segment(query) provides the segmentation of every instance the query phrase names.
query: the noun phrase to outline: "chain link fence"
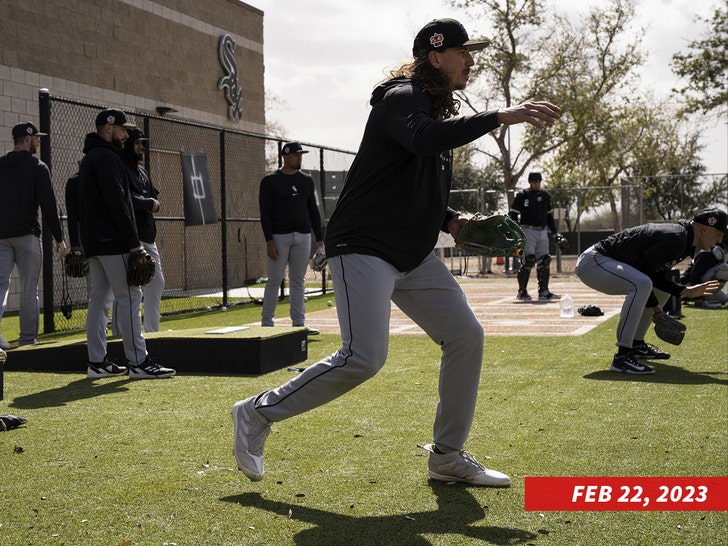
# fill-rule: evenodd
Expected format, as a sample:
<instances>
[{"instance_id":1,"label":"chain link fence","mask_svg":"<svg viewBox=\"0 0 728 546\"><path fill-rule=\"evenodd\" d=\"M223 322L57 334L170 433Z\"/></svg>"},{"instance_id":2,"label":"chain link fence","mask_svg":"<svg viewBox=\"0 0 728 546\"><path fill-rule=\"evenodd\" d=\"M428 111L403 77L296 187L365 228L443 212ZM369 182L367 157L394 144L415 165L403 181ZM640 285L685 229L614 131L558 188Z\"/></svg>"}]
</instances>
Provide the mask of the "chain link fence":
<instances>
[{"instance_id":1,"label":"chain link fence","mask_svg":"<svg viewBox=\"0 0 728 546\"><path fill-rule=\"evenodd\" d=\"M150 140L144 159L154 185L160 190L161 212L155 216L158 229L157 242L166 279L161 312L165 316L259 300L250 285L262 283L266 274L266 249L259 222L258 189L261 178L280 164L281 139L139 112L126 112L133 123L142 128ZM563 253L551 242L557 272L571 273L577 254L615 231L650 221L666 221L688 216L703 206L728 204L726 175L698 175L672 175L668 181L642 177L622 180L620 185L605 187L584 187L577 183L563 183L547 189L554 199L557 224L569 243L569 249ZM41 148L41 158L49 165L62 222L66 224L65 183L78 169L85 135L94 129L95 115L106 106L40 93L40 130L48 133ZM43 306L44 332L85 327L88 288L86 279L66 278L59 262L53 260L51 235L44 229ZM302 142L309 154L303 168L313 176L319 193L321 217L326 221L330 218L355 152ZM189 226L185 222L182 156L189 153L205 154L217 222L210 224ZM478 188L451 192L451 207L465 211L506 212L516 193ZM474 277L514 265L460 254L454 247L444 244L436 251L455 273ZM325 275L308 270L307 291L317 294L331 289ZM668 196L665 200L655 193L661 189Z\"/></svg>"},{"instance_id":2,"label":"chain link fence","mask_svg":"<svg viewBox=\"0 0 728 546\"><path fill-rule=\"evenodd\" d=\"M567 239L569 248L562 252L550 238L550 253L554 258L556 273L572 274L579 254L598 241L617 231L649 222L672 222L682 219L690 219L699 209L716 206L726 209L728 205L728 178L726 174L692 174L654 177L632 177L623 179L616 186L585 187L576 183L564 183L552 188L543 188L551 194L557 228ZM481 211L506 213L517 191L477 189L451 190L450 204L454 209L471 212ZM513 272L512 260L488 259L462 252L451 246L441 244L438 253L455 274L467 276L482 276L491 272Z\"/></svg>"},{"instance_id":3,"label":"chain link fence","mask_svg":"<svg viewBox=\"0 0 728 546\"><path fill-rule=\"evenodd\" d=\"M126 111L130 121L143 129L149 140L145 156L145 165L155 186L160 191L161 211L155 215L158 232L156 241L160 254L165 280L161 315L177 314L259 300L251 293L250 286L264 281L267 270L266 246L260 226L258 198L259 182L265 174L276 167L283 143L280 139L149 114ZM41 131L49 133L41 148L41 157L51 168L52 182L62 221L67 226L65 188L67 180L78 171L85 135L94 130L95 117L105 106L54 96L41 92ZM87 279L68 278L64 273L62 265L51 256L52 241L44 241L43 316L45 333L84 327L88 295ZM316 181L322 217L328 219L355 153L313 144L302 143L311 153L303 167ZM205 155L217 222L203 225L188 225L185 220L182 156L188 153ZM307 275L307 291L312 293L325 292L331 288L326 278L310 270Z\"/></svg>"}]
</instances>

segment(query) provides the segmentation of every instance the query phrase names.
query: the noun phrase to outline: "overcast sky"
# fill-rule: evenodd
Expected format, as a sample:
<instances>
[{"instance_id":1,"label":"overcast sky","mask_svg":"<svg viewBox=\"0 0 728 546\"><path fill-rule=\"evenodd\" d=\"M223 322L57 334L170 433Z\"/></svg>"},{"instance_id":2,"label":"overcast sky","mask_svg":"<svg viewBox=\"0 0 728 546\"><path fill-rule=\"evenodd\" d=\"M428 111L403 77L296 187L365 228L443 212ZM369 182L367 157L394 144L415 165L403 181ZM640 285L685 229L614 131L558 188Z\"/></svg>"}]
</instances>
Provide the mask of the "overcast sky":
<instances>
[{"instance_id":1,"label":"overcast sky","mask_svg":"<svg viewBox=\"0 0 728 546\"><path fill-rule=\"evenodd\" d=\"M442 0L247 0L248 4L264 11L265 83L267 93L280 101L268 106L268 118L278 123L288 138L355 151L358 147L369 110L368 102L373 86L385 77L388 70L411 57L413 36L426 23L434 18L455 17L463 23L471 36L488 35L488 21L474 21ZM643 80L659 95L666 96L677 81L669 66L673 53L683 50L688 42L704 37L707 27L695 21L695 16L710 17L721 0L637 0L638 22L647 29L644 45L650 56L643 72ZM703 160L710 173L728 173L728 127L724 119L705 125ZM572 13L582 13L590 6L606 0L545 0L560 9Z\"/></svg>"}]
</instances>

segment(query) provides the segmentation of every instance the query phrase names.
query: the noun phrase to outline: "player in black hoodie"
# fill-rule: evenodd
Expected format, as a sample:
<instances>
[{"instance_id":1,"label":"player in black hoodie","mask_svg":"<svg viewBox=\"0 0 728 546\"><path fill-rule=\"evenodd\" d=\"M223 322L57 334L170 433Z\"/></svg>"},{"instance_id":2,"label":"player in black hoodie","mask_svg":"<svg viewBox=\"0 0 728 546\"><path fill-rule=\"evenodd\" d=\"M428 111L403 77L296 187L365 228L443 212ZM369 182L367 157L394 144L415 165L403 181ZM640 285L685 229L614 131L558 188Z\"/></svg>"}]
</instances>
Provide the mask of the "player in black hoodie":
<instances>
[{"instance_id":1,"label":"player in black hoodie","mask_svg":"<svg viewBox=\"0 0 728 546\"><path fill-rule=\"evenodd\" d=\"M561 110L548 102L531 102L512 108L458 117L458 103L452 94L466 86L473 61L471 53L487 46L488 40L471 41L461 24L449 18L430 22L416 35L413 49L414 61L405 65L375 89L371 101L372 108L361 143L324 237L334 287L343 347L275 390L265 392L234 404L232 414L235 431L234 451L239 468L253 481L263 479L263 444L272 424L327 403L377 374L387 358L391 301L407 314L442 348L439 395L433 432L434 444L427 444L429 475L434 480L466 482L475 485L506 487L511 484L509 476L486 468L463 448L473 421L483 355L484 332L457 282L444 264L432 252L441 229L455 237L465 220L448 206L452 169L452 149L470 142L504 124L528 122L539 128L558 119Z\"/></svg>"},{"instance_id":2,"label":"player in black hoodie","mask_svg":"<svg viewBox=\"0 0 728 546\"><path fill-rule=\"evenodd\" d=\"M144 249L156 262L155 273L153 279L142 287L144 307L144 332L159 332L160 324L160 309L161 299L165 283L159 252L155 242L157 231L154 214L160 211L159 191L153 186L149 174L141 164L144 156L144 142L148 141L143 132L137 128L128 129L129 137L124 144L121 156L127 169L130 180L130 187L135 219L140 242Z\"/></svg>"},{"instance_id":3,"label":"player in black hoodie","mask_svg":"<svg viewBox=\"0 0 728 546\"><path fill-rule=\"evenodd\" d=\"M30 121L14 125L12 132L15 149L0 158L0 321L5 309L10 279L13 267L17 266L20 285L20 334L18 340L19 346L36 344L39 327L38 285L42 264L41 228L38 219L38 209L42 209L43 219L50 229L56 242L56 253L59 258L65 254L66 248L57 211L56 202L47 165L35 157L41 136L45 136ZM9 349L9 343L0 335L0 349Z\"/></svg>"},{"instance_id":4,"label":"player in black hoodie","mask_svg":"<svg viewBox=\"0 0 728 546\"><path fill-rule=\"evenodd\" d=\"M95 378L129 374L134 379L164 378L176 375L174 370L162 367L148 355L142 331L140 306L143 293L139 287L127 285L126 271L128 254L140 252L140 259L144 259L145 253L138 236L133 209L129 176L119 153L128 137L127 128L133 128L122 111L112 109L100 112L96 119L97 132L87 134L84 145L84 157L80 166L79 199L80 233L84 253L89 258L90 292L87 319L87 341L89 360L87 377ZM128 366L120 366L107 359L107 330L109 293L113 292L114 310Z\"/></svg>"}]
</instances>

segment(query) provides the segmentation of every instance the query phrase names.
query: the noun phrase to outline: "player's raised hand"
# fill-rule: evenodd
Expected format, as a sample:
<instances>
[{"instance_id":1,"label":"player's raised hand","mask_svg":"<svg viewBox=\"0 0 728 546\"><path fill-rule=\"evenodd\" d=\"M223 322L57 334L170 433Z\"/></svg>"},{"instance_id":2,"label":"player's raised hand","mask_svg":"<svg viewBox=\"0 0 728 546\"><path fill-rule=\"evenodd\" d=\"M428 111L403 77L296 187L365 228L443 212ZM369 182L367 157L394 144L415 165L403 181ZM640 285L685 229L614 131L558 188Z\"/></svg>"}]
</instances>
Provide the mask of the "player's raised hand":
<instances>
[{"instance_id":1,"label":"player's raised hand","mask_svg":"<svg viewBox=\"0 0 728 546\"><path fill-rule=\"evenodd\" d=\"M561 115L561 110L558 106L546 101L530 101L508 108L502 109L498 111L498 122L505 125L512 125L522 123L529 123L538 128L542 128L560 119Z\"/></svg>"}]
</instances>

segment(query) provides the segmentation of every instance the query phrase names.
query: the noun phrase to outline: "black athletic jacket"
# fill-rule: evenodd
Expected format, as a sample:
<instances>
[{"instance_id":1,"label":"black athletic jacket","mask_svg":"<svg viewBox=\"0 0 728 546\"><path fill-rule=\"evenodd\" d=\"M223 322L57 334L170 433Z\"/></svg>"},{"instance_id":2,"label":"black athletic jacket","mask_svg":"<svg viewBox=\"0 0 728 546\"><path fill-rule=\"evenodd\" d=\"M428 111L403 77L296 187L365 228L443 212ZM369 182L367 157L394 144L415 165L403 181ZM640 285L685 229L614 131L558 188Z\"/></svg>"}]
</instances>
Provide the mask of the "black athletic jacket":
<instances>
[{"instance_id":1,"label":"black athletic jacket","mask_svg":"<svg viewBox=\"0 0 728 546\"><path fill-rule=\"evenodd\" d=\"M28 151L10 151L0 158L0 239L24 236L30 234L40 237L41 229L38 218L38 208L40 207L44 219L51 231L55 240L60 243L63 239L62 230L58 216L56 200L53 191L48 166Z\"/></svg>"},{"instance_id":2,"label":"black athletic jacket","mask_svg":"<svg viewBox=\"0 0 728 546\"><path fill-rule=\"evenodd\" d=\"M409 271L419 265L434 248L440 230L446 231L447 222L457 213L447 206L452 174L452 149L470 142L498 127L497 112L484 112L469 116L459 116L443 119L434 119L429 98L417 85L404 78L396 78L375 87L370 103L372 107L360 146L326 231L325 242L327 256L357 253L380 257L401 271Z\"/></svg>"},{"instance_id":3,"label":"black athletic jacket","mask_svg":"<svg viewBox=\"0 0 728 546\"><path fill-rule=\"evenodd\" d=\"M119 154L124 162L130 182L131 195L138 235L140 240L150 244L155 242L157 232L155 219L152 210L158 201L159 191L153 185L149 175L145 168L141 166L137 157L134 153L134 144L138 137L134 139L130 137L125 143L124 148Z\"/></svg>"},{"instance_id":4,"label":"black athletic jacket","mask_svg":"<svg viewBox=\"0 0 728 546\"><path fill-rule=\"evenodd\" d=\"M676 296L680 295L685 286L675 282L666 275L674 266L686 258L694 256L695 248L692 244L693 238L693 228L689 221L681 221L676 224L658 224L650 223L621 231L597 243L594 248L601 254L630 265L650 277L655 288ZM653 307L659 304L652 293L646 306Z\"/></svg>"},{"instance_id":5,"label":"black athletic jacket","mask_svg":"<svg viewBox=\"0 0 728 546\"><path fill-rule=\"evenodd\" d=\"M82 246L87 256L112 255L129 253L130 249L140 246L133 210L128 173L121 158L111 143L106 141L96 133L89 133L86 137L84 145L84 157L80 165L79 206L80 233Z\"/></svg>"}]
</instances>

